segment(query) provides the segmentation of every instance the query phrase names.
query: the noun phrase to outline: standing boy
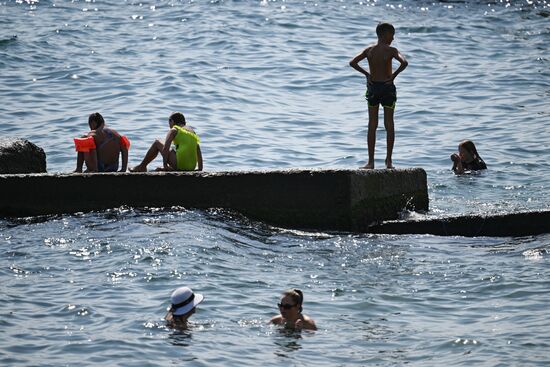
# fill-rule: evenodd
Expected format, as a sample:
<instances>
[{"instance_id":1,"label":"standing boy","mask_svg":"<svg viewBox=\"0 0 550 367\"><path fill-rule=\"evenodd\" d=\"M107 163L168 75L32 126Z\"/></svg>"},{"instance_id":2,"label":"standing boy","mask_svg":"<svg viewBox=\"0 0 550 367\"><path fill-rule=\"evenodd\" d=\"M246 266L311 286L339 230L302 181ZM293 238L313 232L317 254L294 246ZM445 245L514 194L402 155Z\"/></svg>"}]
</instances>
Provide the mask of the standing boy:
<instances>
[{"instance_id":1,"label":"standing boy","mask_svg":"<svg viewBox=\"0 0 550 367\"><path fill-rule=\"evenodd\" d=\"M408 63L396 48L390 46L394 38L395 32L395 28L390 23L381 23L377 26L376 31L378 38L378 42L368 47L362 52L350 61L350 66L365 75L367 79L367 88L366 97L368 101L369 118L368 133L368 163L362 168L369 169L374 169L374 157L376 137L376 131L378 124L378 119L379 105L382 104L384 111L384 124L387 134L387 154L385 162L388 169L393 168L392 161L392 154L394 142L394 120L393 120L396 98L396 89L393 82L397 75L407 67ZM359 64L365 57L368 60L370 73L363 69ZM401 65L392 73L392 60L396 59Z\"/></svg>"}]
</instances>

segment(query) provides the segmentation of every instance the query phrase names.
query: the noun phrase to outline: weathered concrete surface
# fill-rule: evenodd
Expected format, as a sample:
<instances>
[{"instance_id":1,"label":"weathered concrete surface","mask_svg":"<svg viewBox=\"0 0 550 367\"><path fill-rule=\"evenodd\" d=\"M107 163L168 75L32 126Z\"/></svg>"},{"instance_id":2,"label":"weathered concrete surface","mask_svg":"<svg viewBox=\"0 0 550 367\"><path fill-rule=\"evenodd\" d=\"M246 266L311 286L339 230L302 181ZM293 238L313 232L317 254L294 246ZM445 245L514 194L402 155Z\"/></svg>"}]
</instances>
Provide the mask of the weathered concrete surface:
<instances>
[{"instance_id":1,"label":"weathered concrete surface","mask_svg":"<svg viewBox=\"0 0 550 367\"><path fill-rule=\"evenodd\" d=\"M0 174L13 174L36 173L46 172L46 156L43 149L28 141L23 139L10 138L0 137Z\"/></svg>"},{"instance_id":2,"label":"weathered concrete surface","mask_svg":"<svg viewBox=\"0 0 550 367\"><path fill-rule=\"evenodd\" d=\"M445 236L464 236L468 237L485 236L498 237L534 235L546 233L550 233L550 210L523 212L484 216L478 215L471 215L425 220L389 221L378 224L371 225L367 230L372 233L389 234L431 234Z\"/></svg>"},{"instance_id":3,"label":"weathered concrete surface","mask_svg":"<svg viewBox=\"0 0 550 367\"><path fill-rule=\"evenodd\" d=\"M352 231L367 231L370 222L397 218L401 209L428 210L427 178L424 170L417 168L402 170L292 170L257 172L170 172L146 173L7 175L0 175L0 216L27 216L99 210L117 207L124 205L135 207L160 207L181 206L189 208L226 208L235 210L255 219L290 228L318 229Z\"/></svg>"}]
</instances>

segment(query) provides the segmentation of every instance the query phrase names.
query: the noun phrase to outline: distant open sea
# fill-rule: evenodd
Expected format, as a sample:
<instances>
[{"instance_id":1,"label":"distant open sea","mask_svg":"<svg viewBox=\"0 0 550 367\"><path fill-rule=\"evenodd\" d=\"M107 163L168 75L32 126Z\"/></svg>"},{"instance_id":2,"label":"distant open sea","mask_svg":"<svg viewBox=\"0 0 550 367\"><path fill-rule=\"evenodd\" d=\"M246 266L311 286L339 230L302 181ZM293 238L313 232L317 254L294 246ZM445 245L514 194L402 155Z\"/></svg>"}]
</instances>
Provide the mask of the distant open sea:
<instances>
[{"instance_id":1,"label":"distant open sea","mask_svg":"<svg viewBox=\"0 0 550 367\"><path fill-rule=\"evenodd\" d=\"M364 78L347 65L350 59L375 40L375 26L385 20L396 25L395 46L408 58L409 66L397 79L394 163L398 168L423 167L428 173L430 216L550 209L550 0L426 1L403 0L247 1L0 0L0 135L26 138L45 149L49 172L67 172L76 168L72 138L87 131L87 115L99 110L109 125L131 138L130 166L137 165L154 139L166 136L169 113L180 110L200 135L206 171L302 168L356 168L366 163L367 110ZM304 232L272 227L223 210L191 210L187 208L119 208L103 212L45 217L0 220L0 366L208 366L212 365L369 366L548 366L550 362L550 235L516 238L405 236ZM304 289L304 312L317 320L318 332L288 333L265 324L276 312L280 293L289 286ZM184 284L205 295L188 332L167 330L162 320L172 289ZM472 139L490 169L476 175L454 176L449 156L463 139ZM381 123L377 135L376 167L384 167L385 132Z\"/></svg>"}]
</instances>

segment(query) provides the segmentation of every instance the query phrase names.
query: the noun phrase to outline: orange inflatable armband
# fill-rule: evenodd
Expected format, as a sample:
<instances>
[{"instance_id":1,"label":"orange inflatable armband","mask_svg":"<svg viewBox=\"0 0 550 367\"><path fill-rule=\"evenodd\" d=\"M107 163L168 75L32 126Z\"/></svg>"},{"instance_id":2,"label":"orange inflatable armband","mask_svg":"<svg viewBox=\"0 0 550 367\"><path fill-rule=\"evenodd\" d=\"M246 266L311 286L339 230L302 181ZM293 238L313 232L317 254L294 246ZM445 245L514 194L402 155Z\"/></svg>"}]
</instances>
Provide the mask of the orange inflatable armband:
<instances>
[{"instance_id":1,"label":"orange inflatable armband","mask_svg":"<svg viewBox=\"0 0 550 367\"><path fill-rule=\"evenodd\" d=\"M128 151L130 148L130 144L131 146L129 139L125 136L121 136L120 139L120 145L121 147L125 147Z\"/></svg>"},{"instance_id":2,"label":"orange inflatable armband","mask_svg":"<svg viewBox=\"0 0 550 367\"><path fill-rule=\"evenodd\" d=\"M95 149L96 147L94 139L92 136L88 136L90 137L80 138L74 138L75 148L77 152L88 152L92 149Z\"/></svg>"}]
</instances>

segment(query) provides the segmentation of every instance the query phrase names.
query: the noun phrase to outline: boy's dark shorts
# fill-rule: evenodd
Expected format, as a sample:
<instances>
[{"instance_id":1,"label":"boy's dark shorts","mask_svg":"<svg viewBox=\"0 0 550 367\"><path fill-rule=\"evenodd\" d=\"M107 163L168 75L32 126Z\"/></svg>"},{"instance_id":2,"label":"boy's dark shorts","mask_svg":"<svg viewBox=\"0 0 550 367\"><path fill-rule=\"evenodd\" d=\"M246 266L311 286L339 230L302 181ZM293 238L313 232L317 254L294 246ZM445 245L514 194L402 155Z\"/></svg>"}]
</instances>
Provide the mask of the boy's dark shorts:
<instances>
[{"instance_id":1,"label":"boy's dark shorts","mask_svg":"<svg viewBox=\"0 0 550 367\"><path fill-rule=\"evenodd\" d=\"M375 82L367 85L366 98L368 102L368 105L372 107L377 106L380 104L384 107L394 109L397 98L396 93L396 88L393 83L379 82Z\"/></svg>"}]
</instances>

